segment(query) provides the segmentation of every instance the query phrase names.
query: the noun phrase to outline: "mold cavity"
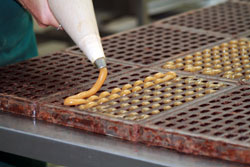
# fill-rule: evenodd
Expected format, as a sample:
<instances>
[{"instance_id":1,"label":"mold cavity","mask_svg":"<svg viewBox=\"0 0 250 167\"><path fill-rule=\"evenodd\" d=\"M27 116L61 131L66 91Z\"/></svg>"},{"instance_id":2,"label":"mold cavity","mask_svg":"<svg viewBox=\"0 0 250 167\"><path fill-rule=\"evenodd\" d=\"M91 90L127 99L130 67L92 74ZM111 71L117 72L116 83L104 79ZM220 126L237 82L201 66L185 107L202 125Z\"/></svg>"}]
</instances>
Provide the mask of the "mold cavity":
<instances>
[{"instance_id":1,"label":"mold cavity","mask_svg":"<svg viewBox=\"0 0 250 167\"><path fill-rule=\"evenodd\" d=\"M243 136L238 139L241 141L243 141L249 139L249 137L247 136Z\"/></svg>"},{"instance_id":2,"label":"mold cavity","mask_svg":"<svg viewBox=\"0 0 250 167\"><path fill-rule=\"evenodd\" d=\"M221 109L225 111L232 109L231 107L227 107L225 108Z\"/></svg>"},{"instance_id":3,"label":"mold cavity","mask_svg":"<svg viewBox=\"0 0 250 167\"><path fill-rule=\"evenodd\" d=\"M159 121L154 124L156 125L160 125L164 123L165 122Z\"/></svg>"},{"instance_id":4,"label":"mold cavity","mask_svg":"<svg viewBox=\"0 0 250 167\"><path fill-rule=\"evenodd\" d=\"M200 107L205 107L210 105L208 104L204 104L200 105Z\"/></svg>"},{"instance_id":5,"label":"mold cavity","mask_svg":"<svg viewBox=\"0 0 250 167\"><path fill-rule=\"evenodd\" d=\"M177 127L177 129L183 129L187 127L184 125Z\"/></svg>"},{"instance_id":6,"label":"mold cavity","mask_svg":"<svg viewBox=\"0 0 250 167\"><path fill-rule=\"evenodd\" d=\"M167 124L166 127L171 127L175 125L171 123L169 124Z\"/></svg>"},{"instance_id":7,"label":"mold cavity","mask_svg":"<svg viewBox=\"0 0 250 167\"><path fill-rule=\"evenodd\" d=\"M207 130L203 130L199 133L207 133L211 131L209 130L205 129Z\"/></svg>"},{"instance_id":8,"label":"mold cavity","mask_svg":"<svg viewBox=\"0 0 250 167\"><path fill-rule=\"evenodd\" d=\"M199 128L192 128L188 130L191 131L193 131L191 132L199 130Z\"/></svg>"},{"instance_id":9,"label":"mold cavity","mask_svg":"<svg viewBox=\"0 0 250 167\"><path fill-rule=\"evenodd\" d=\"M232 138L238 135L233 134L229 134L224 137L228 138Z\"/></svg>"},{"instance_id":10,"label":"mold cavity","mask_svg":"<svg viewBox=\"0 0 250 167\"><path fill-rule=\"evenodd\" d=\"M220 136L224 133L220 132L217 132L213 134L216 136Z\"/></svg>"}]
</instances>

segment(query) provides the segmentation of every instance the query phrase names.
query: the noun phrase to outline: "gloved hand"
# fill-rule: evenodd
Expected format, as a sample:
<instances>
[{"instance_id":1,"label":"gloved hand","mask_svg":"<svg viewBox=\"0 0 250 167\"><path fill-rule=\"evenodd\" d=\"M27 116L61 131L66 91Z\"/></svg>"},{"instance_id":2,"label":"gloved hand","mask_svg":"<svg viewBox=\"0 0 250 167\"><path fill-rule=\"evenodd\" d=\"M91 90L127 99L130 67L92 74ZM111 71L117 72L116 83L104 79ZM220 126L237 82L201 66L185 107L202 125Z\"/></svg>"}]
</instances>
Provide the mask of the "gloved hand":
<instances>
[{"instance_id":1,"label":"gloved hand","mask_svg":"<svg viewBox=\"0 0 250 167\"><path fill-rule=\"evenodd\" d=\"M33 15L37 22L39 26L44 27L50 26L59 27L59 24L52 13L50 9L48 4L48 0L18 0L22 5L25 9L26 9Z\"/></svg>"}]
</instances>

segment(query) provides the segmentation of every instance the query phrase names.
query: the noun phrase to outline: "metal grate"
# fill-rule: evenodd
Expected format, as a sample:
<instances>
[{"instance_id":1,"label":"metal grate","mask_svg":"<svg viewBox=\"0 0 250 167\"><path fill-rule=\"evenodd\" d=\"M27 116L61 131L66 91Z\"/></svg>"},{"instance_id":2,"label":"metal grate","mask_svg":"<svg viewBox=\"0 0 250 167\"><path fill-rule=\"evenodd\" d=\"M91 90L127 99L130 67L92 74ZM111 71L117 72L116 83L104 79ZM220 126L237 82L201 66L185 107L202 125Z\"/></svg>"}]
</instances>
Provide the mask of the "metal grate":
<instances>
[{"instance_id":1,"label":"metal grate","mask_svg":"<svg viewBox=\"0 0 250 167\"><path fill-rule=\"evenodd\" d=\"M24 62L0 68L1 73L0 74L1 81L0 86L1 87L0 92L5 94L12 95L19 97L31 99L38 99L65 90L81 85L91 84L95 81L99 74L99 70L97 69L84 57L63 53L57 53L52 55L35 58ZM109 73L109 77L123 73L130 70L134 69L135 67L128 65L124 65L119 63L115 63L108 60Z\"/></svg>"},{"instance_id":2,"label":"metal grate","mask_svg":"<svg viewBox=\"0 0 250 167\"><path fill-rule=\"evenodd\" d=\"M192 28L205 30L227 34L236 35L243 33L249 30L250 28L250 4L236 3L231 2L227 2L222 4L207 8L206 8L192 12L187 13L168 19L161 21L162 24L166 24L182 26Z\"/></svg>"},{"instance_id":3,"label":"metal grate","mask_svg":"<svg viewBox=\"0 0 250 167\"><path fill-rule=\"evenodd\" d=\"M217 35L206 33L201 33L194 31L194 32L186 30L180 29L157 27L151 25L135 29L135 30L105 38L102 41L106 56L117 60L122 61L129 62L142 65L151 65L170 57L185 54L195 50L199 48L225 40L225 37ZM68 49L68 51L74 53L81 54L79 48L75 47Z\"/></svg>"},{"instance_id":4,"label":"metal grate","mask_svg":"<svg viewBox=\"0 0 250 167\"><path fill-rule=\"evenodd\" d=\"M148 76L149 75L153 75L158 72L144 69L137 69L135 72L135 69L132 73L132 71L123 75L118 76L114 78L111 78L107 79L101 88L97 93L97 95L105 91L113 91L111 90L117 87L121 87L126 84L131 83L136 81L140 78L144 78ZM64 92L64 94L59 96L49 97L49 99L45 99L46 102L51 103L54 105L64 106L63 104L63 100L67 97L80 92L88 90L92 85L85 85L87 86L83 88L82 86L76 88L69 91Z\"/></svg>"},{"instance_id":5,"label":"metal grate","mask_svg":"<svg viewBox=\"0 0 250 167\"><path fill-rule=\"evenodd\" d=\"M250 156L250 127L249 123L250 119L250 87L242 86L224 94L201 103L197 103L166 115L154 120L155 121L150 120L146 126L142 136L142 140L148 143L149 141L153 144L172 148L186 152L191 152L196 154L200 154L218 157L241 162L250 163L249 154ZM188 136L186 143L182 141L182 137L180 137L175 141L175 144L168 138L166 134L172 134L173 136ZM161 138L163 134L166 138ZM219 142L224 142L227 144L222 144ZM213 142L212 146L208 143ZM154 131L149 129L153 127ZM203 142L203 146L199 145ZM188 141L192 140L192 142Z\"/></svg>"},{"instance_id":6,"label":"metal grate","mask_svg":"<svg viewBox=\"0 0 250 167\"><path fill-rule=\"evenodd\" d=\"M175 59L171 61L166 62L161 68L168 69L174 69L189 72L218 77L221 77L233 80L239 80L246 81L250 80L250 56L249 58L250 52L250 42L246 39L241 39L237 40L233 40L227 43L223 43L210 49L206 49L201 52L197 52L192 55L188 55L184 57Z\"/></svg>"},{"instance_id":7,"label":"metal grate","mask_svg":"<svg viewBox=\"0 0 250 167\"><path fill-rule=\"evenodd\" d=\"M99 94L104 90L110 92L110 94L102 98L96 98L88 103L79 107L75 107L78 111L83 110L104 115L108 117L116 118L125 120L138 121L150 118L161 113L175 110L175 109L198 99L209 96L220 90L224 90L230 86L229 84L212 80L207 80L202 78L185 76L186 75L179 75L173 80L157 83L161 77L157 78L156 75L161 74L151 70L141 69L116 78L107 80ZM75 93L75 92L69 92L58 97L54 97L50 99L46 99L46 102L61 106L64 98ZM135 85L141 89L134 91L135 86L132 85ZM122 95L125 91L129 91L126 95Z\"/></svg>"}]
</instances>

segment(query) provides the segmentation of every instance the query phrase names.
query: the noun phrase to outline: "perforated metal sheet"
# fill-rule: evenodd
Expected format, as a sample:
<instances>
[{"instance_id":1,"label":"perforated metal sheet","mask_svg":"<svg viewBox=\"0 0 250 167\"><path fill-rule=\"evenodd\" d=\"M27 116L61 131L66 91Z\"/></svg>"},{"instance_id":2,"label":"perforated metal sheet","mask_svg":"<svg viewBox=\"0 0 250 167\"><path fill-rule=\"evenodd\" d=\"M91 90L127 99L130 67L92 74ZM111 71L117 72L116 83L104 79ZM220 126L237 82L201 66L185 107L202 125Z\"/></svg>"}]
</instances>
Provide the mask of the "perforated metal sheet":
<instances>
[{"instance_id":1,"label":"perforated metal sheet","mask_svg":"<svg viewBox=\"0 0 250 167\"><path fill-rule=\"evenodd\" d=\"M81 87L59 94L48 97L39 102L39 107L36 113L36 118L67 126L75 127L87 130L117 137L129 140L137 141L139 136L140 122L168 112L172 112L181 107L189 104L193 101L200 100L214 95L222 91L224 91L232 87L232 85L227 83L202 79L192 78L179 74L181 76L172 81L146 88L136 93L132 93L126 96L121 97L107 102L90 109L82 110L74 106L68 107L63 105L63 100L68 96L86 90ZM145 69L141 69L131 72L129 72L123 75L107 80L101 90L97 94L103 91L111 91L113 88L120 87L128 83L132 83L137 80L142 79L150 75L154 75L158 71L154 71ZM192 95L186 95L184 89L189 89L189 91L193 91ZM164 90L164 88L168 88L163 84L169 84L170 89ZM219 86L217 87L210 88L212 84L216 84ZM193 97L191 100L185 101L185 99ZM175 101L174 100L177 96L179 100ZM210 92L211 88L215 91ZM156 91L155 92L155 88L160 90ZM162 88L158 88L161 84ZM104 110L103 106L107 106ZM101 107L101 110L96 109ZM148 107L148 110L143 110ZM128 106L123 104L127 104L131 106ZM171 94L174 95L170 97ZM164 97L164 95L169 97ZM161 92L161 94L157 93Z\"/></svg>"},{"instance_id":2,"label":"perforated metal sheet","mask_svg":"<svg viewBox=\"0 0 250 167\"><path fill-rule=\"evenodd\" d=\"M196 154L201 154L241 162L250 163L250 127L249 123L250 119L250 87L246 86L242 86L222 94L218 97L215 97L200 103L196 103L187 107L160 117L154 120L150 120L144 127L141 138L141 141L155 145L176 149L180 151Z\"/></svg>"},{"instance_id":3,"label":"perforated metal sheet","mask_svg":"<svg viewBox=\"0 0 250 167\"><path fill-rule=\"evenodd\" d=\"M225 78L231 80L246 82L250 80L250 66L249 47L250 42L247 38L242 38L238 40L232 40L226 43L221 44L208 49L206 49L200 52L195 52L194 54L181 57L168 61L161 66L163 69L179 70L187 72L192 72L193 74L197 73L214 77L218 77Z\"/></svg>"},{"instance_id":4,"label":"perforated metal sheet","mask_svg":"<svg viewBox=\"0 0 250 167\"><path fill-rule=\"evenodd\" d=\"M131 91L131 93L125 96L122 96L115 99L109 100L104 103L88 109L85 109L85 111L123 120L138 121L150 118L165 112L169 112L174 110L182 106L187 105L192 101L193 101L215 95L214 93L230 88L230 84L224 82L220 82L213 80L207 80L203 78L195 77L191 77L184 75L179 74L175 79L161 83L157 84L153 84L152 86L145 88L144 87L147 82L142 83L144 84L138 85L143 89L137 92L132 92L132 88L126 89ZM122 89L124 85L128 84L132 84L136 81L141 80L143 81L147 76L152 76L158 72L154 71L145 69L141 69L107 80L97 95L104 91L112 92L113 88L120 88ZM86 90L81 87L73 91L67 92L61 95L55 96L45 99L46 103L51 104L58 106L64 107L63 102L64 98L71 95ZM80 112L82 111L76 107L70 107ZM148 81L154 83L154 79L153 81ZM116 93L119 95L121 92ZM94 101L90 101L91 104ZM96 102L100 99L97 99Z\"/></svg>"},{"instance_id":5,"label":"perforated metal sheet","mask_svg":"<svg viewBox=\"0 0 250 167\"><path fill-rule=\"evenodd\" d=\"M37 99L75 87L93 83L98 77L99 73L98 69L93 66L84 56L79 56L66 53L56 53L56 54L35 58L24 62L0 68L1 73L0 74L1 81L0 84L0 94L2 93L19 97L24 98L33 99ZM121 64L112 62L112 61L107 60L109 72L108 78L114 76L136 68L136 66L126 65Z\"/></svg>"},{"instance_id":6,"label":"perforated metal sheet","mask_svg":"<svg viewBox=\"0 0 250 167\"><path fill-rule=\"evenodd\" d=\"M103 39L102 41L105 53L107 57L120 61L130 62L139 65L151 65L168 58L176 56L185 54L196 50L203 47L220 42L226 39L226 37L209 33L202 33L195 31L190 31L183 29L160 27L156 27L152 25L149 25L124 33L119 34L109 37ZM81 53L78 47L74 47L67 50L68 51L77 54Z\"/></svg>"},{"instance_id":7,"label":"perforated metal sheet","mask_svg":"<svg viewBox=\"0 0 250 167\"><path fill-rule=\"evenodd\" d=\"M234 35L238 35L245 32L250 30L250 4L244 3L227 2L219 5L214 6L187 13L168 19L161 21L161 24L166 24L175 25L192 28L197 29L210 31L223 33L224 34Z\"/></svg>"},{"instance_id":8,"label":"perforated metal sheet","mask_svg":"<svg viewBox=\"0 0 250 167\"><path fill-rule=\"evenodd\" d=\"M77 55L73 55L68 53L54 53L56 54L36 58L20 63L0 68L1 73L0 74L1 81L0 84L0 109L9 111L29 116L35 116L36 114L37 106L36 102L48 96L55 94L59 94L64 91L79 86L83 87L86 85L92 85L95 81L99 74L99 71L91 63L87 61L85 57ZM118 75L136 68L136 66L126 65L114 62L108 60L109 75L108 78Z\"/></svg>"}]
</instances>

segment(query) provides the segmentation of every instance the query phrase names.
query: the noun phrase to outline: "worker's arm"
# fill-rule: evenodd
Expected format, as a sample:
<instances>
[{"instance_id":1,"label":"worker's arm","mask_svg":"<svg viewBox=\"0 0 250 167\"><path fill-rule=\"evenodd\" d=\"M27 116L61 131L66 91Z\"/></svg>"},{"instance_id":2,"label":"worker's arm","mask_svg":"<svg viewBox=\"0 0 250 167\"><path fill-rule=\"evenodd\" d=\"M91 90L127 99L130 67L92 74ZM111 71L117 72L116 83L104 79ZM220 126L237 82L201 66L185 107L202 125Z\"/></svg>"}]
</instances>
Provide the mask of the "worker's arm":
<instances>
[{"instance_id":1,"label":"worker's arm","mask_svg":"<svg viewBox=\"0 0 250 167\"><path fill-rule=\"evenodd\" d=\"M50 9L48 4L48 0L18 0L18 2L20 2L25 9L26 9L33 15L37 22L41 27L45 27L50 26L59 27L59 24L52 13Z\"/></svg>"}]
</instances>

